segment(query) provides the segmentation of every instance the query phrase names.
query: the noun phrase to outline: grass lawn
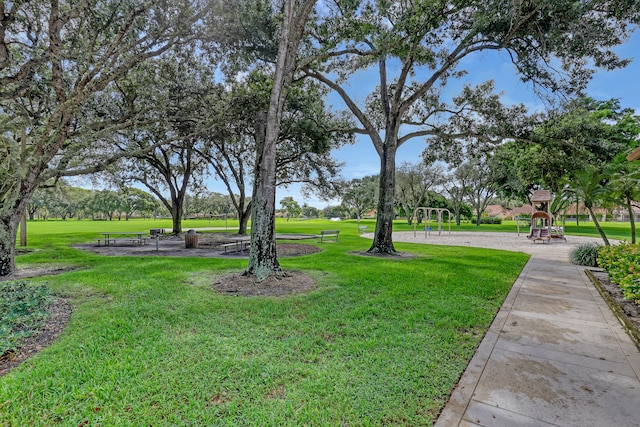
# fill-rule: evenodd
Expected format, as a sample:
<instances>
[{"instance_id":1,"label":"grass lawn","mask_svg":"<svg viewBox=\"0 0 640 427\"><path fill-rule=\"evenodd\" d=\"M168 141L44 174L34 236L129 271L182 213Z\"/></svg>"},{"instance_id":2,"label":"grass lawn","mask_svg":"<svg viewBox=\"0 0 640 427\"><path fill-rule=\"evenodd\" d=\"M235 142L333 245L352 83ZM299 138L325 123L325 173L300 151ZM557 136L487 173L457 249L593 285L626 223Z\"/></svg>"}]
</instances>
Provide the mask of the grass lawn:
<instances>
[{"instance_id":1,"label":"grass lawn","mask_svg":"<svg viewBox=\"0 0 640 427\"><path fill-rule=\"evenodd\" d=\"M69 298L74 310L72 319L58 341L0 379L0 425L20 426L83 425L120 426L154 425L237 426L431 425L526 261L525 254L469 248L397 244L399 251L415 253L415 258L385 259L358 256L349 252L366 250L371 242L358 236L355 222L334 223L324 220L277 222L278 232L318 233L322 229L341 229L340 242L307 242L322 247L322 253L279 260L286 270L302 270L316 279L317 289L307 294L284 297L243 297L220 295L209 289L215 275L245 268L247 260L150 257L102 257L69 248L70 243L96 240L100 231L139 231L170 225L168 221L130 221L126 222L54 221L29 223L29 245L35 251L17 258L19 266L45 264L75 265L80 269L55 276L35 279L31 283L47 283L54 293ZM186 221L184 229L208 226L208 220ZM212 221L211 226L224 226L223 222Z\"/></svg>"}]
</instances>

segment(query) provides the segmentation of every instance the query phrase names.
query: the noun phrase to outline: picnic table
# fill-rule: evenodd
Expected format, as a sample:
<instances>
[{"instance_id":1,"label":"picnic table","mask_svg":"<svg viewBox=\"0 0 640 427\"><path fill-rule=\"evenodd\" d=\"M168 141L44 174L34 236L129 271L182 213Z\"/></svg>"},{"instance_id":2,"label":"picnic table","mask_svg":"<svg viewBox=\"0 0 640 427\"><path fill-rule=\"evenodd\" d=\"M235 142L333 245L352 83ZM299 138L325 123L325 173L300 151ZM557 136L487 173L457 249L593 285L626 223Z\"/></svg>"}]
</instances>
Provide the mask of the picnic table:
<instances>
[{"instance_id":1,"label":"picnic table","mask_svg":"<svg viewBox=\"0 0 640 427\"><path fill-rule=\"evenodd\" d=\"M235 247L235 252L239 252L242 253L244 249L249 247L250 243L250 236L240 236L233 238L233 242L220 245L224 248L225 254L228 248Z\"/></svg>"},{"instance_id":2,"label":"picnic table","mask_svg":"<svg viewBox=\"0 0 640 427\"><path fill-rule=\"evenodd\" d=\"M98 239L98 246L100 246L102 241L107 246L114 245L118 242L117 237L123 238L131 243L131 244L141 246L146 244L145 236L148 234L145 232L102 232L103 239Z\"/></svg>"}]
</instances>

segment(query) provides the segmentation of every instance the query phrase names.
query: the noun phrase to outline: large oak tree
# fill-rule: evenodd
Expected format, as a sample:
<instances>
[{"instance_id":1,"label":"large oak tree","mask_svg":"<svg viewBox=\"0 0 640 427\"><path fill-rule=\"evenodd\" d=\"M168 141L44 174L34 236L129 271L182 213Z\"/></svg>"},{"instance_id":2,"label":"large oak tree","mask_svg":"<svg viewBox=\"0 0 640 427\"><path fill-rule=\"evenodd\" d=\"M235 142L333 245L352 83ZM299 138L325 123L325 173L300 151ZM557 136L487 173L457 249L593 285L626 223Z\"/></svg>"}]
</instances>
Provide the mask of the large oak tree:
<instances>
[{"instance_id":1,"label":"large oak tree","mask_svg":"<svg viewBox=\"0 0 640 427\"><path fill-rule=\"evenodd\" d=\"M442 96L447 86L465 75L464 60L479 52L504 51L524 81L531 82L540 90L558 93L573 93L584 88L595 68L612 69L627 64L610 49L625 41L638 24L640 6L636 0L605 0L580 2L565 0L469 1L416 0L411 2L380 0L333 0L324 10L324 19L313 31L314 39L308 46L307 74L324 83L339 95L360 125L358 131L370 138L380 158L380 186L375 237L369 252L393 253L392 222L394 217L396 153L399 147L411 138L430 138L432 142L455 152L464 143L518 136L525 125L522 108L504 108L488 84L466 89L451 102ZM365 69L372 69L377 75L378 85L366 100L358 99L349 84L349 78Z\"/></svg>"},{"instance_id":2,"label":"large oak tree","mask_svg":"<svg viewBox=\"0 0 640 427\"><path fill-rule=\"evenodd\" d=\"M104 151L95 156L87 156L86 151L100 134L130 125L134 121L124 117L114 120L91 114L90 106L101 102L101 93L143 61L162 54L170 47L190 36L209 5L201 6L198 1L179 0L170 2L93 0L82 1L54 0L29 0L20 2L0 1L0 137L0 275L7 275L15 270L14 251L18 224L33 193L41 183L53 178L95 171L108 161L109 151Z\"/></svg>"}]
</instances>

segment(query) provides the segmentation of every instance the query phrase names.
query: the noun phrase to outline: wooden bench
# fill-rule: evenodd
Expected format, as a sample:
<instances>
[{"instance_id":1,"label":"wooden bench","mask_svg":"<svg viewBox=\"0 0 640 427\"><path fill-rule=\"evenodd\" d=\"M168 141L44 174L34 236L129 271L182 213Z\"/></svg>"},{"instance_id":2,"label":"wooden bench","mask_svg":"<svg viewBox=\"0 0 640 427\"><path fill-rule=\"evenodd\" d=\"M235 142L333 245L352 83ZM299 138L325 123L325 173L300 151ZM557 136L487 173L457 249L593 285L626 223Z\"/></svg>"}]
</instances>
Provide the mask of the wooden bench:
<instances>
[{"instance_id":1,"label":"wooden bench","mask_svg":"<svg viewBox=\"0 0 640 427\"><path fill-rule=\"evenodd\" d=\"M317 237L320 237L320 242L322 242L326 239L330 238L335 239L336 243L338 241L338 237L340 230L321 230L320 235Z\"/></svg>"},{"instance_id":2,"label":"wooden bench","mask_svg":"<svg viewBox=\"0 0 640 427\"><path fill-rule=\"evenodd\" d=\"M368 232L368 227L366 226L358 226L358 230L359 234L362 234Z\"/></svg>"}]
</instances>

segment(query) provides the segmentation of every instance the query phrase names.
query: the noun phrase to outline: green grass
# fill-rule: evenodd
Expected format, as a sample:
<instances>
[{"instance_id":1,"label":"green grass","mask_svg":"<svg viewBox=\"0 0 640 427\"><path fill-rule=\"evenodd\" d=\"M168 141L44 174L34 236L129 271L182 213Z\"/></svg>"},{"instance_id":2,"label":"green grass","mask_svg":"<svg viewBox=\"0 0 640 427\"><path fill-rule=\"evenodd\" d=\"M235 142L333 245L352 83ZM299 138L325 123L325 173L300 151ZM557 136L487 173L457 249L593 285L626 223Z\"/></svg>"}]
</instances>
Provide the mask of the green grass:
<instances>
[{"instance_id":1,"label":"green grass","mask_svg":"<svg viewBox=\"0 0 640 427\"><path fill-rule=\"evenodd\" d=\"M29 222L29 244L35 251L17 258L19 266L47 263L76 266L80 269L31 282L46 283L57 294L70 298L74 311L69 326L55 343L0 380L0 425L75 426L80 424L108 426L171 425L208 426L264 425L269 426L403 425L410 426L431 425L465 367L528 257L524 254L469 248L397 244L399 250L415 254L415 258L381 259L350 254L366 250L371 242L358 236L355 222L334 223L324 220L277 222L278 232L316 233L322 229L341 229L340 242L317 243L323 250L317 254L280 260L284 269L305 271L316 279L318 289L308 294L280 298L221 296L208 287L216 275L245 268L247 260L150 257L103 257L69 248L69 243L96 240L100 231L122 230L135 231L162 226L159 221L100 222L86 221ZM208 226L208 221L185 224L185 228Z\"/></svg>"}]
</instances>

